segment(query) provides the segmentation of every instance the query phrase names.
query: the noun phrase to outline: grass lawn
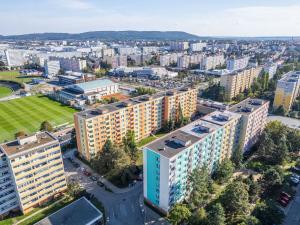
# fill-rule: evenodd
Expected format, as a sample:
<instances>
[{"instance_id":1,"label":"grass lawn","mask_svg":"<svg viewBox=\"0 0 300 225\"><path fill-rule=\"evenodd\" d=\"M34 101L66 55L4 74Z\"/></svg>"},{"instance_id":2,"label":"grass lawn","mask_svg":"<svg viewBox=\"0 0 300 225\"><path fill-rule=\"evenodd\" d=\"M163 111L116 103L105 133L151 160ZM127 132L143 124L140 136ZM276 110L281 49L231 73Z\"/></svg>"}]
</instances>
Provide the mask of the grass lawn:
<instances>
[{"instance_id":1,"label":"grass lawn","mask_svg":"<svg viewBox=\"0 0 300 225\"><path fill-rule=\"evenodd\" d=\"M61 105L61 104L50 99L44 96L30 96L3 102L0 102L0 143L6 140L13 140L15 133L21 130L28 134L32 134L40 129L41 122L47 120L55 126L63 124L68 122L73 123L73 114L77 111L70 107Z\"/></svg>"},{"instance_id":2,"label":"grass lawn","mask_svg":"<svg viewBox=\"0 0 300 225\"><path fill-rule=\"evenodd\" d=\"M1 71L0 74L0 80L5 80L14 81L20 83L24 83L28 82L32 80L32 77L31 76L25 77L21 77L18 71Z\"/></svg>"},{"instance_id":3,"label":"grass lawn","mask_svg":"<svg viewBox=\"0 0 300 225\"><path fill-rule=\"evenodd\" d=\"M10 95L12 92L12 90L10 88L2 86L0 86L0 98L6 97Z\"/></svg>"},{"instance_id":4,"label":"grass lawn","mask_svg":"<svg viewBox=\"0 0 300 225\"><path fill-rule=\"evenodd\" d=\"M49 215L55 212L74 201L75 199L68 197L67 197L62 200L63 201L57 202L58 200L50 204L48 208L30 217L30 215L31 215L40 210L47 207L47 205L43 207L40 207L36 208L28 214L19 216L1 221L0 220L0 225L12 225L21 220L25 219L25 220L19 223L19 225L32 225ZM29 217L26 220L25 218Z\"/></svg>"}]
</instances>

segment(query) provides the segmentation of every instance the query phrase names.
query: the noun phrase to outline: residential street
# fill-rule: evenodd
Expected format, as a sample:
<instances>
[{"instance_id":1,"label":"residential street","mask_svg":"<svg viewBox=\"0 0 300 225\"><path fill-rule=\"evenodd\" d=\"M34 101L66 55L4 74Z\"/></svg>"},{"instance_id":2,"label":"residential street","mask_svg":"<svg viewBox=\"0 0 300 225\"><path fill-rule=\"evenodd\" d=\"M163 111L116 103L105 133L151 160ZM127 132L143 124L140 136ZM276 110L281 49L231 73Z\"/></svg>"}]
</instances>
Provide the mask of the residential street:
<instances>
[{"instance_id":1,"label":"residential street","mask_svg":"<svg viewBox=\"0 0 300 225\"><path fill-rule=\"evenodd\" d=\"M289 204L291 204L287 210L286 218L284 224L285 225L300 225L300 185L298 185L297 192L295 196L293 201Z\"/></svg>"},{"instance_id":2,"label":"residential street","mask_svg":"<svg viewBox=\"0 0 300 225\"><path fill-rule=\"evenodd\" d=\"M68 160L64 160L66 174L68 179L72 179L78 181L87 191L95 196L98 200L102 202L105 208L108 219L108 225L144 225L144 209L142 189L142 182L139 182L125 193L113 193L105 190L104 188L97 185L96 181L93 181L82 173L81 168L75 168Z\"/></svg>"}]
</instances>

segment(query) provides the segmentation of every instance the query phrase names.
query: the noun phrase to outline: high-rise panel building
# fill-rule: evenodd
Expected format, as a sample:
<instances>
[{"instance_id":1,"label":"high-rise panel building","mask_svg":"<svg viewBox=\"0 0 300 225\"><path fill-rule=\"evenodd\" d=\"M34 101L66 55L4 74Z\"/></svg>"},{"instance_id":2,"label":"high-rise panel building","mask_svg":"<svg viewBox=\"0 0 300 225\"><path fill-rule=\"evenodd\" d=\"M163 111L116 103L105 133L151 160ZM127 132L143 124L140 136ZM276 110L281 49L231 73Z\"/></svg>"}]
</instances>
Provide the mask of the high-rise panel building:
<instances>
[{"instance_id":1,"label":"high-rise panel building","mask_svg":"<svg viewBox=\"0 0 300 225\"><path fill-rule=\"evenodd\" d=\"M221 66L225 63L225 59L223 54L218 54L214 55L208 56L203 57L203 58L200 64L200 69L203 70L209 70L214 69L219 66Z\"/></svg>"},{"instance_id":2,"label":"high-rise panel building","mask_svg":"<svg viewBox=\"0 0 300 225\"><path fill-rule=\"evenodd\" d=\"M171 42L170 43L170 50L177 51L183 51L188 49L189 47L189 43L184 41L173 41Z\"/></svg>"},{"instance_id":3,"label":"high-rise panel building","mask_svg":"<svg viewBox=\"0 0 300 225\"><path fill-rule=\"evenodd\" d=\"M50 77L58 75L60 68L60 61L58 60L46 60L45 63L45 74Z\"/></svg>"},{"instance_id":4,"label":"high-rise panel building","mask_svg":"<svg viewBox=\"0 0 300 225\"><path fill-rule=\"evenodd\" d=\"M241 128L240 141L239 145L243 147L244 151L245 152L249 151L258 140L267 123L267 118L269 106L269 102L261 99L254 99L248 98L243 101L235 105L228 110L230 111L242 115L242 124Z\"/></svg>"},{"instance_id":5,"label":"high-rise panel building","mask_svg":"<svg viewBox=\"0 0 300 225\"><path fill-rule=\"evenodd\" d=\"M147 95L133 98L119 102L102 106L96 109L88 110L75 114L75 125L78 148L79 152L85 159L89 160L97 155L102 149L106 141L109 139L116 144L121 144L123 138L129 130L134 131L136 140L138 141L161 129L164 123L170 120L174 121L181 111L184 117L190 117L196 112L197 90L195 89L178 89L176 90L158 93L151 96Z\"/></svg>"},{"instance_id":6,"label":"high-rise panel building","mask_svg":"<svg viewBox=\"0 0 300 225\"><path fill-rule=\"evenodd\" d=\"M300 71L296 71L294 72L290 72L284 75L281 79L277 81L277 83L273 105L274 109L276 109L281 106L288 112L291 108L295 100L300 94Z\"/></svg>"},{"instance_id":7,"label":"high-rise panel building","mask_svg":"<svg viewBox=\"0 0 300 225\"><path fill-rule=\"evenodd\" d=\"M184 127L177 130L164 137L153 142L144 147L143 151L144 171L144 197L147 202L160 210L166 214L172 206L188 197L191 190L189 185L188 178L192 171L197 168L204 166L208 168L210 172L214 171L220 161L230 157L235 146L235 141L238 140L237 134L239 130L241 116L231 112L226 111L222 112L216 112L202 119L197 120Z\"/></svg>"},{"instance_id":8,"label":"high-rise panel building","mask_svg":"<svg viewBox=\"0 0 300 225\"><path fill-rule=\"evenodd\" d=\"M255 78L257 78L262 70L262 67L252 67L243 70L231 72L232 73L225 74L221 76L220 85L225 88L225 96L227 100L230 100L235 97L239 94L250 88Z\"/></svg>"},{"instance_id":9,"label":"high-rise panel building","mask_svg":"<svg viewBox=\"0 0 300 225\"><path fill-rule=\"evenodd\" d=\"M66 190L67 186L59 141L53 136L46 132L41 132L31 136L19 138L13 141L1 144L0 147L1 158L0 162L2 173L1 179L3 181L0 185L0 202L3 202L0 208L0 214L3 215L13 209L19 209L24 213L28 212Z\"/></svg>"},{"instance_id":10,"label":"high-rise panel building","mask_svg":"<svg viewBox=\"0 0 300 225\"><path fill-rule=\"evenodd\" d=\"M232 107L231 109L222 111L215 111L145 146L143 150L144 198L146 202L159 210L163 213L167 213L173 205L180 202L189 197L192 188L189 184L188 178L194 169L205 167L212 173L217 165L225 159L229 159L236 150L241 147L248 151L258 139L265 126L266 122L269 102L258 99L246 99L246 100Z\"/></svg>"},{"instance_id":11,"label":"high-rise panel building","mask_svg":"<svg viewBox=\"0 0 300 225\"><path fill-rule=\"evenodd\" d=\"M251 58L247 56L245 57L235 58L231 58L227 60L227 70L233 71L240 70L241 70L247 67L250 59Z\"/></svg>"}]
</instances>

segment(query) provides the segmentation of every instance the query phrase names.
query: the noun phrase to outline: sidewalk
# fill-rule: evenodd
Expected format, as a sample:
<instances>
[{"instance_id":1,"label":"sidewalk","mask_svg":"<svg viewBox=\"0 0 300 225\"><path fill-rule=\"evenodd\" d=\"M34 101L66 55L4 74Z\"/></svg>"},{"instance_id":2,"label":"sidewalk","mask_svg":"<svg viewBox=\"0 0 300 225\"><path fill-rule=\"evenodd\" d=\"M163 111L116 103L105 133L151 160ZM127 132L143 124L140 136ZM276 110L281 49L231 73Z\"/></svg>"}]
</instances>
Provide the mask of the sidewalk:
<instances>
[{"instance_id":1,"label":"sidewalk","mask_svg":"<svg viewBox=\"0 0 300 225\"><path fill-rule=\"evenodd\" d=\"M93 175L96 175L102 183L114 193L119 194L127 193L128 192L134 189L135 186L123 188L120 188L116 186L102 176L97 173L91 168L78 159L79 158L74 157L73 160L78 163L80 164L80 166L85 168L93 173Z\"/></svg>"}]
</instances>

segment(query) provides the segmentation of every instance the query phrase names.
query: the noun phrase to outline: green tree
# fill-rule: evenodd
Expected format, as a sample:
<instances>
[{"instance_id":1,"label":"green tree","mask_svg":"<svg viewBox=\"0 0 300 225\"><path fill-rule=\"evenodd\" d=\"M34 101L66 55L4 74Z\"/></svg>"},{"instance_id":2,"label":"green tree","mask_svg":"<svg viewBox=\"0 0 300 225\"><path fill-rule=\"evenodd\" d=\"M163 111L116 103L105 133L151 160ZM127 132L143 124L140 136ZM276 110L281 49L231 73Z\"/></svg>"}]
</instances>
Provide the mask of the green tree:
<instances>
[{"instance_id":1,"label":"green tree","mask_svg":"<svg viewBox=\"0 0 300 225\"><path fill-rule=\"evenodd\" d=\"M128 130L125 137L123 139L123 143L125 152L128 154L133 161L136 161L138 157L138 150L139 152L135 139L135 135L134 131L130 130Z\"/></svg>"},{"instance_id":2,"label":"green tree","mask_svg":"<svg viewBox=\"0 0 300 225\"><path fill-rule=\"evenodd\" d=\"M226 219L224 210L221 204L219 203L217 203L211 207L208 212L207 218L208 222L208 225L223 225L227 224L225 222Z\"/></svg>"},{"instance_id":3,"label":"green tree","mask_svg":"<svg viewBox=\"0 0 300 225\"><path fill-rule=\"evenodd\" d=\"M183 223L183 222L188 220L192 214L191 213L187 206L184 204L176 204L170 211L168 217L168 221L174 225L179 225L177 224Z\"/></svg>"},{"instance_id":4,"label":"green tree","mask_svg":"<svg viewBox=\"0 0 300 225\"><path fill-rule=\"evenodd\" d=\"M282 172L277 169L274 167L273 167L264 172L264 173L261 179L261 183L262 189L265 193L266 194L272 193L281 186L283 181L283 177Z\"/></svg>"},{"instance_id":5,"label":"green tree","mask_svg":"<svg viewBox=\"0 0 300 225\"><path fill-rule=\"evenodd\" d=\"M192 225L207 225L208 223L207 218L207 214L205 208L200 208L198 209L194 212L190 218L189 223L187 224Z\"/></svg>"},{"instance_id":6,"label":"green tree","mask_svg":"<svg viewBox=\"0 0 300 225\"><path fill-rule=\"evenodd\" d=\"M281 104L274 112L274 114L282 116L286 116L287 115L287 111L285 109Z\"/></svg>"},{"instance_id":7,"label":"green tree","mask_svg":"<svg viewBox=\"0 0 300 225\"><path fill-rule=\"evenodd\" d=\"M130 164L130 160L129 158L123 150L124 149L120 149L113 145L111 141L107 140L102 150L98 156L94 159L91 161L92 165L100 174L104 174L112 170L116 170L118 171L123 169Z\"/></svg>"},{"instance_id":8,"label":"green tree","mask_svg":"<svg viewBox=\"0 0 300 225\"><path fill-rule=\"evenodd\" d=\"M234 171L234 167L232 161L228 159L226 159L220 163L217 168L214 174L214 179L220 184L222 184L229 180L232 175Z\"/></svg>"},{"instance_id":9,"label":"green tree","mask_svg":"<svg viewBox=\"0 0 300 225\"><path fill-rule=\"evenodd\" d=\"M238 145L235 151L233 151L231 158L231 159L234 164L235 168L240 169L243 165L243 149L242 144L238 144Z\"/></svg>"},{"instance_id":10,"label":"green tree","mask_svg":"<svg viewBox=\"0 0 300 225\"><path fill-rule=\"evenodd\" d=\"M226 213L229 217L233 217L247 215L249 211L249 198L248 189L249 189L248 185L247 185L241 181L235 181L231 183L226 187L226 188L220 199Z\"/></svg>"},{"instance_id":11,"label":"green tree","mask_svg":"<svg viewBox=\"0 0 300 225\"><path fill-rule=\"evenodd\" d=\"M189 180L190 186L192 191L191 192L190 200L191 204L190 204L192 208L196 208L203 207L209 202L211 198L211 194L209 190L210 178L207 168L203 167L203 168L193 170L190 176L189 175Z\"/></svg>"},{"instance_id":12,"label":"green tree","mask_svg":"<svg viewBox=\"0 0 300 225\"><path fill-rule=\"evenodd\" d=\"M72 183L68 183L67 187L68 185L67 193L68 195L74 198L76 198L80 196L84 189L78 184L80 183L74 182L70 182Z\"/></svg>"},{"instance_id":13,"label":"green tree","mask_svg":"<svg viewBox=\"0 0 300 225\"><path fill-rule=\"evenodd\" d=\"M262 202L258 204L255 208L253 212L253 215L260 220L261 224L266 225L281 225L284 219L284 214L273 202L269 201L267 202Z\"/></svg>"},{"instance_id":14,"label":"green tree","mask_svg":"<svg viewBox=\"0 0 300 225\"><path fill-rule=\"evenodd\" d=\"M184 118L181 106L179 103L178 114L176 117L175 123L175 127L178 128L182 127L184 124Z\"/></svg>"},{"instance_id":15,"label":"green tree","mask_svg":"<svg viewBox=\"0 0 300 225\"><path fill-rule=\"evenodd\" d=\"M290 152L299 152L300 150L300 131L295 129L289 129L287 136L287 140L288 146Z\"/></svg>"},{"instance_id":16,"label":"green tree","mask_svg":"<svg viewBox=\"0 0 300 225\"><path fill-rule=\"evenodd\" d=\"M246 181L246 183L249 187L248 194L249 192L249 199L250 203L256 203L257 199L258 201L261 193L261 186L259 182L255 181L253 175L251 175L246 179L245 183Z\"/></svg>"},{"instance_id":17,"label":"green tree","mask_svg":"<svg viewBox=\"0 0 300 225\"><path fill-rule=\"evenodd\" d=\"M51 132L54 130L52 124L48 121L43 121L41 124L40 130L42 131L46 131Z\"/></svg>"}]
</instances>

